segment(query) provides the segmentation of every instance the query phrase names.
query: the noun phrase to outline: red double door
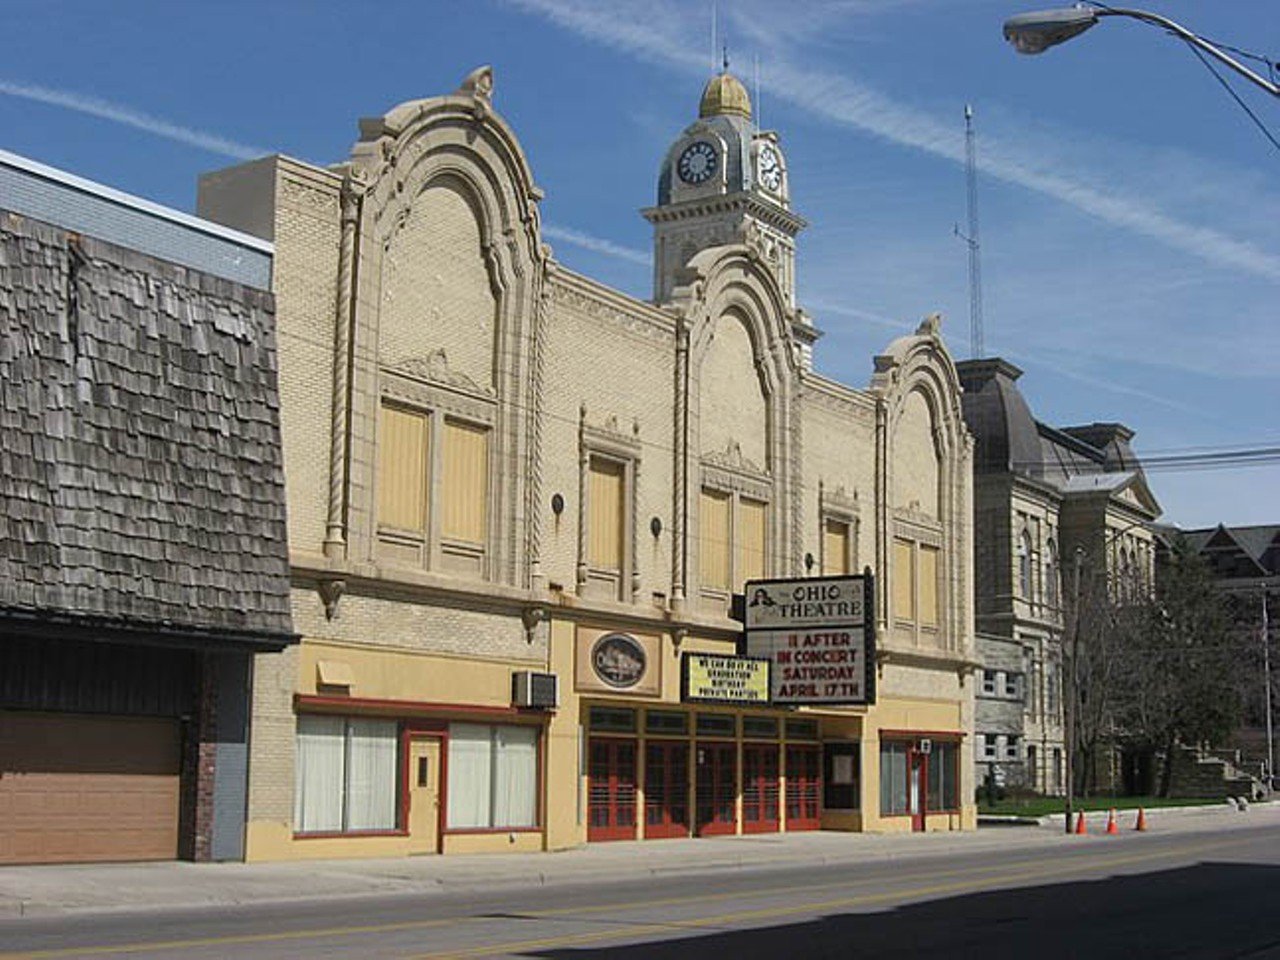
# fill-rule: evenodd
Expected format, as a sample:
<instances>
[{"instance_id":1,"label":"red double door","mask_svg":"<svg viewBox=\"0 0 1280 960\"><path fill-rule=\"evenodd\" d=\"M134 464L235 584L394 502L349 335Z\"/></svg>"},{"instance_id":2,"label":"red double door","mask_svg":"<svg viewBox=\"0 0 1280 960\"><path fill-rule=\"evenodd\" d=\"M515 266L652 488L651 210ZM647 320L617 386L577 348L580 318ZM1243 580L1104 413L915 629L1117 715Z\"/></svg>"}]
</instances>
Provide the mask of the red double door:
<instances>
[{"instance_id":1,"label":"red double door","mask_svg":"<svg viewBox=\"0 0 1280 960\"><path fill-rule=\"evenodd\" d=\"M743 748L743 833L777 832L780 828L779 747L775 744L745 744Z\"/></svg>"},{"instance_id":2,"label":"red double door","mask_svg":"<svg viewBox=\"0 0 1280 960\"><path fill-rule=\"evenodd\" d=\"M696 746L696 836L732 834L736 832L736 747L735 743L698 742Z\"/></svg>"},{"instance_id":3,"label":"red double door","mask_svg":"<svg viewBox=\"0 0 1280 960\"><path fill-rule=\"evenodd\" d=\"M820 829L821 765L821 749L815 745L789 745L786 749L786 822L788 831L815 830Z\"/></svg>"},{"instance_id":4,"label":"red double door","mask_svg":"<svg viewBox=\"0 0 1280 960\"><path fill-rule=\"evenodd\" d=\"M647 741L645 749L645 839L684 837L690 836L689 805L689 745L685 742Z\"/></svg>"},{"instance_id":5,"label":"red double door","mask_svg":"<svg viewBox=\"0 0 1280 960\"><path fill-rule=\"evenodd\" d=\"M609 738L593 738L589 741L588 798L588 841L636 839L636 774L637 742L631 739Z\"/></svg>"}]
</instances>

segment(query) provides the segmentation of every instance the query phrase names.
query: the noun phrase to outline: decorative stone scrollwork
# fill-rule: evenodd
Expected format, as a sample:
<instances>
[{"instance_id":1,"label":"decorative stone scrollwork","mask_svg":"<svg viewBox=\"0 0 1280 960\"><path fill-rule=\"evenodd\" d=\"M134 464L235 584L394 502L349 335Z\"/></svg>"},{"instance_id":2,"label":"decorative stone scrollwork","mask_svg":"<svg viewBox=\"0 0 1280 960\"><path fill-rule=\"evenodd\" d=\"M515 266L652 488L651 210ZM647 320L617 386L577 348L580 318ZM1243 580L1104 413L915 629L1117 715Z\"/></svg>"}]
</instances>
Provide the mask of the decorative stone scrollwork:
<instances>
[{"instance_id":1,"label":"decorative stone scrollwork","mask_svg":"<svg viewBox=\"0 0 1280 960\"><path fill-rule=\"evenodd\" d=\"M483 65L470 72L463 80L457 92L461 95L470 96L487 104L491 102L494 88L494 75L492 67L488 65Z\"/></svg>"},{"instance_id":2,"label":"decorative stone scrollwork","mask_svg":"<svg viewBox=\"0 0 1280 960\"><path fill-rule=\"evenodd\" d=\"M731 440L723 451L704 454L704 462L709 464L736 472L750 474L761 477L768 476L767 472L751 460L743 455L740 444L736 441Z\"/></svg>"},{"instance_id":3,"label":"decorative stone scrollwork","mask_svg":"<svg viewBox=\"0 0 1280 960\"><path fill-rule=\"evenodd\" d=\"M412 358L397 362L388 368L395 372L416 378L453 387L465 392L487 397L493 397L495 393L492 387L478 384L466 374L451 369L445 349L441 347L425 358Z\"/></svg>"},{"instance_id":4,"label":"decorative stone scrollwork","mask_svg":"<svg viewBox=\"0 0 1280 960\"><path fill-rule=\"evenodd\" d=\"M333 620L337 615L339 601L345 591L346 582L342 579L321 579L316 586L322 602L327 620Z\"/></svg>"}]
</instances>

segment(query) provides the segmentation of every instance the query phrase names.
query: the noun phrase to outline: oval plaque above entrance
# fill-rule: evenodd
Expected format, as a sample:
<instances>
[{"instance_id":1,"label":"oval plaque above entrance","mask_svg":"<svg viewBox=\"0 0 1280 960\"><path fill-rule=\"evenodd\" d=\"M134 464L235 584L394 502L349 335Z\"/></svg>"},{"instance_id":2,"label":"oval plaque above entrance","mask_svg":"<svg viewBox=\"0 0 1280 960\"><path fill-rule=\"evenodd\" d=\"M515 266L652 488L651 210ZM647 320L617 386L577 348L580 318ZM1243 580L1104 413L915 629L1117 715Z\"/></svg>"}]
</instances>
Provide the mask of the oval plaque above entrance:
<instances>
[{"instance_id":1,"label":"oval plaque above entrance","mask_svg":"<svg viewBox=\"0 0 1280 960\"><path fill-rule=\"evenodd\" d=\"M656 635L582 626L577 627L574 686L579 691L635 697L653 698L661 695L662 653L662 638Z\"/></svg>"},{"instance_id":2,"label":"oval plaque above entrance","mask_svg":"<svg viewBox=\"0 0 1280 960\"><path fill-rule=\"evenodd\" d=\"M647 656L644 649L638 641L629 635L620 633L609 633L599 638L592 646L591 661L594 672L605 684L617 689L628 689L637 685L643 678L647 664Z\"/></svg>"}]
</instances>

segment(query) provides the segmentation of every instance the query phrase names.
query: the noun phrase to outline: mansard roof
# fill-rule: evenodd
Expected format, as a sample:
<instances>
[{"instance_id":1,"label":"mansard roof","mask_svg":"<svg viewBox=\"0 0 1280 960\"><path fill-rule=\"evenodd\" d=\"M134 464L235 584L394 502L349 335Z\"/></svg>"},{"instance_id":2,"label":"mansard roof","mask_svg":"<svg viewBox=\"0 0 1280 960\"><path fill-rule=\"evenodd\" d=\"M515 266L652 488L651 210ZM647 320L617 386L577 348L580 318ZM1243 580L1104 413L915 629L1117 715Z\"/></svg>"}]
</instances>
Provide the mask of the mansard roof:
<instances>
[{"instance_id":1,"label":"mansard roof","mask_svg":"<svg viewBox=\"0 0 1280 960\"><path fill-rule=\"evenodd\" d=\"M56 621L107 630L124 629L278 648L292 639L272 294L0 210L0 554L0 617L10 626Z\"/></svg>"},{"instance_id":2,"label":"mansard roof","mask_svg":"<svg viewBox=\"0 0 1280 960\"><path fill-rule=\"evenodd\" d=\"M1057 428L1035 419L1017 384L1023 370L1001 357L958 362L957 366L964 392L962 402L966 424L975 438L975 474L1011 474L1041 482L1064 496L1100 493L1116 494L1130 488L1142 507L1157 516L1161 510L1147 483L1141 464L1129 445L1134 432L1121 423L1107 422Z\"/></svg>"}]
</instances>

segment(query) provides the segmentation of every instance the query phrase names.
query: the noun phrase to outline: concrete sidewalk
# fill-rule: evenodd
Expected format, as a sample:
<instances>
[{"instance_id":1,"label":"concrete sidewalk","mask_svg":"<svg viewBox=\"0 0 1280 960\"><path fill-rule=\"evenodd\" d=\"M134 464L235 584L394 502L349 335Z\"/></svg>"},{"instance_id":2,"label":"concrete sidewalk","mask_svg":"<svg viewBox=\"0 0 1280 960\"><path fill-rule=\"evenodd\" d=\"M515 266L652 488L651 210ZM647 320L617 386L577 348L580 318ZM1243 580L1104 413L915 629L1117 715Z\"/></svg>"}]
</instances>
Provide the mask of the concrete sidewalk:
<instances>
[{"instance_id":1,"label":"concrete sidewalk","mask_svg":"<svg viewBox=\"0 0 1280 960\"><path fill-rule=\"evenodd\" d=\"M986 827L974 832L879 835L826 832L597 844L555 853L262 863L193 864L184 862L0 867L0 919L88 913L194 909L395 895L423 895L518 887L621 881L664 875L714 875L729 871L913 859L996 850L1050 848L1066 843L1118 841L1100 834L1106 815L1090 815L1091 838L1064 837L1060 823L1029 827ZM1162 833L1222 830L1280 822L1280 804L1259 805L1241 813L1223 806L1149 811L1150 830ZM1132 823L1126 818L1121 829L1131 834Z\"/></svg>"}]
</instances>

